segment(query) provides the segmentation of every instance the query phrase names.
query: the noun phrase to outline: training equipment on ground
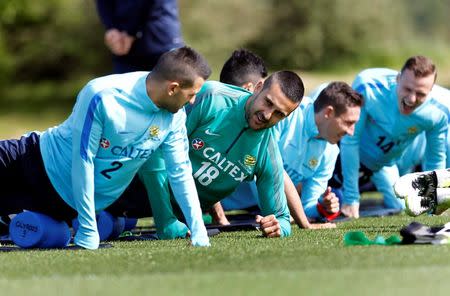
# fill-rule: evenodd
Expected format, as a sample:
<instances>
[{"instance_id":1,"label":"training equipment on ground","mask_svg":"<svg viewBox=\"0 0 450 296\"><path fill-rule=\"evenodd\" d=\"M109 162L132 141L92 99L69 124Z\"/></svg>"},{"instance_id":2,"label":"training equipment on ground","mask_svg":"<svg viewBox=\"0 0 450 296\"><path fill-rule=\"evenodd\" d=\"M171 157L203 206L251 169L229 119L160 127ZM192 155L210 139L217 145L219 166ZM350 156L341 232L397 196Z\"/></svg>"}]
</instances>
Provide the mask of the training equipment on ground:
<instances>
[{"instance_id":1,"label":"training equipment on ground","mask_svg":"<svg viewBox=\"0 0 450 296\"><path fill-rule=\"evenodd\" d=\"M31 250L35 251L40 250L48 250L48 248L32 248L34 249L27 248L23 248L15 246L8 246L0 245L0 252L5 252L22 251L26 251ZM56 248L56 249L61 250L87 250L77 245L68 245L68 246L60 248ZM114 247L110 244L104 243L99 244L99 249L111 248Z\"/></svg>"},{"instance_id":2,"label":"training equipment on ground","mask_svg":"<svg viewBox=\"0 0 450 296\"><path fill-rule=\"evenodd\" d=\"M137 218L132 218L127 217L123 218L125 219L124 231L130 231L136 227L138 220Z\"/></svg>"},{"instance_id":3,"label":"training equipment on ground","mask_svg":"<svg viewBox=\"0 0 450 296\"><path fill-rule=\"evenodd\" d=\"M17 245L23 248L61 248L66 246L69 244L71 237L69 226L63 221L58 221L46 215L36 212L26 211L15 216L10 223L9 229L11 240Z\"/></svg>"},{"instance_id":4,"label":"training equipment on ground","mask_svg":"<svg viewBox=\"0 0 450 296\"><path fill-rule=\"evenodd\" d=\"M351 231L344 234L344 245L346 246L365 245L396 245L401 243L401 239L397 236L393 235L386 239L382 236L381 235L377 235L373 240L371 240L366 236L364 232L358 231Z\"/></svg>"},{"instance_id":5,"label":"training equipment on ground","mask_svg":"<svg viewBox=\"0 0 450 296\"><path fill-rule=\"evenodd\" d=\"M450 222L443 225L430 227L414 221L402 229L400 232L403 238L402 243L405 244L446 244L450 243Z\"/></svg>"}]
</instances>

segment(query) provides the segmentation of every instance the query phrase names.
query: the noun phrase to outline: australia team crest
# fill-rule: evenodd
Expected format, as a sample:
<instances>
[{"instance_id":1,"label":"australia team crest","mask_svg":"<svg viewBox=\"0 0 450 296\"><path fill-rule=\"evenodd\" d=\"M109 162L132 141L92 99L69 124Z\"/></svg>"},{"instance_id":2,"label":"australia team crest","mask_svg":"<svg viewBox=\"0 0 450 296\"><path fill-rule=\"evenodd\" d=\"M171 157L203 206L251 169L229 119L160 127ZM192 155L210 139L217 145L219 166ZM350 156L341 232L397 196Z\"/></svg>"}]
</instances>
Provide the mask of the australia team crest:
<instances>
[{"instance_id":1,"label":"australia team crest","mask_svg":"<svg viewBox=\"0 0 450 296\"><path fill-rule=\"evenodd\" d=\"M195 150L199 150L203 148L205 144L203 140L199 138L194 138L196 139L193 139L191 144L193 149Z\"/></svg>"},{"instance_id":2,"label":"australia team crest","mask_svg":"<svg viewBox=\"0 0 450 296\"><path fill-rule=\"evenodd\" d=\"M410 127L408 129L408 134L416 134L418 132L418 128L414 126Z\"/></svg>"},{"instance_id":3,"label":"australia team crest","mask_svg":"<svg viewBox=\"0 0 450 296\"><path fill-rule=\"evenodd\" d=\"M244 160L244 165L251 167L255 166L256 162L256 158L253 156L249 155L245 155Z\"/></svg>"},{"instance_id":4,"label":"australia team crest","mask_svg":"<svg viewBox=\"0 0 450 296\"><path fill-rule=\"evenodd\" d=\"M315 158L311 158L308 163L311 168L313 168L317 166L318 162L319 161Z\"/></svg>"},{"instance_id":5,"label":"australia team crest","mask_svg":"<svg viewBox=\"0 0 450 296\"><path fill-rule=\"evenodd\" d=\"M148 129L150 139L155 140L159 140L159 136L160 130L158 126L154 125L153 125L149 127L149 131Z\"/></svg>"}]
</instances>

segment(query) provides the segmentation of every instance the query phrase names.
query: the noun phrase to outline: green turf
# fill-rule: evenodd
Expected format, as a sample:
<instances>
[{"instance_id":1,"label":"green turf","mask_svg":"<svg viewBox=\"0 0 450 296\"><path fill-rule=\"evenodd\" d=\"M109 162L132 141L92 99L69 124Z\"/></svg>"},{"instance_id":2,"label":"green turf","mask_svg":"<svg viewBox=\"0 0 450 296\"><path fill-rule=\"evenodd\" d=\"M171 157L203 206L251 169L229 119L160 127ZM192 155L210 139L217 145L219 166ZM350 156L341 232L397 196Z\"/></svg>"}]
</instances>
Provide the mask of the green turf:
<instances>
[{"instance_id":1,"label":"green turf","mask_svg":"<svg viewBox=\"0 0 450 296\"><path fill-rule=\"evenodd\" d=\"M372 239L377 235L389 236L398 233L401 227L410 223L414 219L404 216L379 218L369 218L340 223L337 229L312 231L295 228L291 237L282 239L267 239L260 237L258 231L223 233L212 238L212 248L191 248L186 240L131 242L113 242L114 248L94 251L81 250L77 251L35 251L0 253L1 274L0 279L0 295L251 295L280 295L284 294L307 295L425 295L447 295L450 290L450 245L436 246L432 245L345 247L342 241L344 233L351 230L362 230ZM422 217L416 220L429 225L450 221L449 216L439 217Z\"/></svg>"}]
</instances>

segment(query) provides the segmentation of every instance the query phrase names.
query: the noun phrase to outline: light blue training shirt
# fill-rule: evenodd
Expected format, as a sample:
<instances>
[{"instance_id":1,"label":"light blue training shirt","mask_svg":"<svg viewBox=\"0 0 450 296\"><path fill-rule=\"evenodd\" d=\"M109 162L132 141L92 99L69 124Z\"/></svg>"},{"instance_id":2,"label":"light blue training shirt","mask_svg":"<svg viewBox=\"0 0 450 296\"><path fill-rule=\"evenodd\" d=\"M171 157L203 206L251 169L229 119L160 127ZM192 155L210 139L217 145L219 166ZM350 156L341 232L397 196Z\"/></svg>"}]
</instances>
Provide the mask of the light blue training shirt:
<instances>
[{"instance_id":1,"label":"light blue training shirt","mask_svg":"<svg viewBox=\"0 0 450 296\"><path fill-rule=\"evenodd\" d=\"M402 207L395 197L392 186L398 176L398 172L395 163L401 156L406 147L422 132L426 133L427 142L434 144L428 145L425 153L428 161L428 169L437 169L445 167L445 144L448 118L445 112L436 106L433 100L428 98L424 103L414 110L412 114L406 115L400 114L397 96L397 71L382 68L366 69L356 76L352 86L355 90L363 95L365 101L353 136L348 135L343 138L340 145L342 166L344 181L343 204L352 204L359 203L358 177L360 162L375 173L389 171L389 173L381 176L376 176L379 182L374 182L378 189L384 193L385 202L392 202L392 207Z\"/></svg>"},{"instance_id":2,"label":"light blue training shirt","mask_svg":"<svg viewBox=\"0 0 450 296\"><path fill-rule=\"evenodd\" d=\"M114 202L124 191L140 168L156 148L161 147L174 194L179 196L178 200L193 234L192 241L194 245L209 245L209 241L203 221L188 154L188 143L185 125L186 114L183 109L174 114L155 105L147 93L146 79L150 72L134 72L125 74L105 76L92 80L80 91L72 113L67 120L58 126L49 129L41 135L40 147L45 167L50 180L57 191L67 204L77 210L80 225L75 237L75 244L94 250L99 244L95 214Z\"/></svg>"}]
</instances>

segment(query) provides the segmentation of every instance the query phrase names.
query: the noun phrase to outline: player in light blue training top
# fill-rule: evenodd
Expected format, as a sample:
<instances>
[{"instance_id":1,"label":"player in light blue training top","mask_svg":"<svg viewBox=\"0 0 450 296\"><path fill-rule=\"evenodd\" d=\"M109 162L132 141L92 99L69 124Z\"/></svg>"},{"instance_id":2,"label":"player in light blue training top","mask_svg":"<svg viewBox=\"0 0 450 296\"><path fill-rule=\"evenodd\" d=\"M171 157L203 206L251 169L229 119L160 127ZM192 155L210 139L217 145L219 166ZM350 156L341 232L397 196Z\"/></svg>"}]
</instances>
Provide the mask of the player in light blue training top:
<instances>
[{"instance_id":1,"label":"player in light blue training top","mask_svg":"<svg viewBox=\"0 0 450 296\"><path fill-rule=\"evenodd\" d=\"M275 129L285 170L288 174L300 193L303 207L308 218L316 220L333 220L339 213L339 202L337 198L327 185L329 180L332 176L339 150L337 144L340 139L347 134L352 135L356 124L359 118L363 98L344 82L332 82L323 89L314 100L308 98L303 101L300 107L285 121L278 124ZM291 215L295 217L294 207L290 206Z\"/></svg>"},{"instance_id":2,"label":"player in light blue training top","mask_svg":"<svg viewBox=\"0 0 450 296\"><path fill-rule=\"evenodd\" d=\"M426 162L424 158L426 146L426 135L423 131L419 136L415 138L413 142L406 148L402 156L397 162L398 169L401 176L405 174L413 171L416 166ZM450 119L450 90L437 85L434 85L430 95L430 99L432 99L434 104L440 109L444 111ZM446 143L446 167L449 168L450 166L450 128L447 132Z\"/></svg>"},{"instance_id":3,"label":"player in light blue training top","mask_svg":"<svg viewBox=\"0 0 450 296\"><path fill-rule=\"evenodd\" d=\"M160 59L152 72L135 72L98 78L91 81L79 93L76 104L70 117L62 124L46 131L39 136L32 134L32 145L25 147L18 160L29 158L36 163L37 174L23 178L22 184L33 183L39 177L45 181L38 190L30 190L31 198L23 197L23 201L16 202L23 209L36 210L55 217L61 212L68 213L63 219L71 219L70 215L78 215L79 227L74 240L77 245L89 249L96 249L99 245L99 238L95 216L97 211L104 209L118 198L130 183L138 170L147 160L155 149L160 147L163 153L168 175L175 196L182 209L192 233L192 244L202 246L209 246L209 241L203 221L188 154L188 143L185 125L186 116L183 107L188 102L193 103L196 95L211 72L206 60L191 48L185 47L165 53ZM42 156L44 171L40 162L40 155L36 153L30 158L28 150L38 145ZM0 166L0 174L13 173L14 165ZM17 211L8 202L1 199L7 206L2 206L2 211ZM13 147L16 140L5 141L0 145ZM9 158L3 152L0 157L5 160ZM30 136L19 140L30 142ZM71 212L68 206L76 210ZM16 152L11 148L11 154Z\"/></svg>"},{"instance_id":4,"label":"player in light blue training top","mask_svg":"<svg viewBox=\"0 0 450 296\"><path fill-rule=\"evenodd\" d=\"M359 177L371 178L377 188L384 196L384 205L388 208L404 209L404 201L396 198L392 187L399 176L398 170L395 164L405 149L421 132L425 131L428 145L425 153L427 161L426 170L445 168L445 144L448 118L445 112L439 108L429 96L436 78L436 68L430 59L422 56L414 56L407 60L400 73L387 69L369 69L362 72L356 77L353 83L353 88L363 95L365 102L353 136L347 136L342 139L340 147L341 151L340 155L343 179L343 196L341 211L346 216L359 218L359 200L360 196L358 186ZM335 180L342 181L336 173Z\"/></svg>"},{"instance_id":5,"label":"player in light blue training top","mask_svg":"<svg viewBox=\"0 0 450 296\"><path fill-rule=\"evenodd\" d=\"M314 220L331 220L339 214L339 202L337 198L327 185L328 181L332 176L339 149L336 143L346 134L352 134L360 113L363 98L353 90L350 86L343 82L333 82L324 86L322 92L316 92L317 98L312 99L305 97L300 105L286 120L282 121L275 126L275 138L278 143L283 160L283 166L301 196L301 202L307 217ZM241 189L233 194L234 201L238 204L242 199L242 205L248 205L248 200L257 200L257 193L251 188L255 185L249 184L244 189L241 185ZM301 208L298 204L300 200L288 197L288 203L291 215L297 221Z\"/></svg>"}]
</instances>

